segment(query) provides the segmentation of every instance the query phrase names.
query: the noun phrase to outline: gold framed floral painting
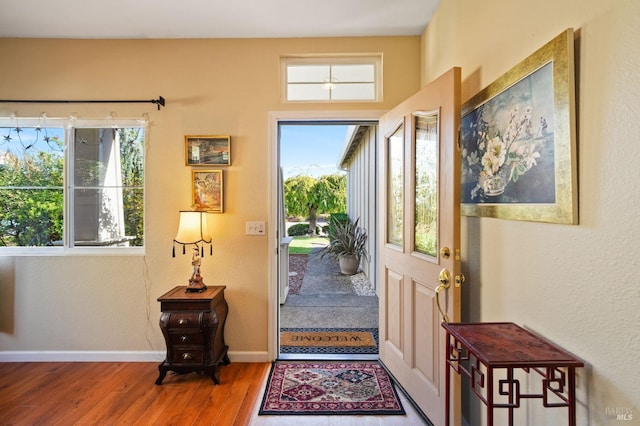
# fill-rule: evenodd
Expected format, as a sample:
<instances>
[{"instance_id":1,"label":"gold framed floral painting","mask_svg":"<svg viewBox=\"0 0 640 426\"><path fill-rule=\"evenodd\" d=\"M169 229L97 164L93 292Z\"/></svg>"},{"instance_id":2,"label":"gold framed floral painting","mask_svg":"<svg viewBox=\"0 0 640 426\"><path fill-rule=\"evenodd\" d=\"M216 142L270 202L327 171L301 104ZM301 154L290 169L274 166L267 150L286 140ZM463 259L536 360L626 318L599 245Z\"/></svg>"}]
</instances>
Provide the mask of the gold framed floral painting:
<instances>
[{"instance_id":1,"label":"gold framed floral painting","mask_svg":"<svg viewBox=\"0 0 640 426\"><path fill-rule=\"evenodd\" d=\"M461 211L463 215L570 224L578 222L576 169L575 100L573 31L568 29L480 92L463 105L460 136L462 155L461 198Z\"/></svg>"}]
</instances>

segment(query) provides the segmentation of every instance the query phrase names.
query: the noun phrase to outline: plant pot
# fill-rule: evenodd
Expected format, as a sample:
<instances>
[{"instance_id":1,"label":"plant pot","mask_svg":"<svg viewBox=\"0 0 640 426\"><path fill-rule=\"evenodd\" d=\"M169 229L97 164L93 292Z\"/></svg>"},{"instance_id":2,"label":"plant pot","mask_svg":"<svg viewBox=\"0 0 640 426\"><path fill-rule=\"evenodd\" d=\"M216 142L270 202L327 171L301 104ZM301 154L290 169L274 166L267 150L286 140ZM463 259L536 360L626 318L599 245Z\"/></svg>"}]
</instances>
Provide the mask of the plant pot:
<instances>
[{"instance_id":1,"label":"plant pot","mask_svg":"<svg viewBox=\"0 0 640 426\"><path fill-rule=\"evenodd\" d=\"M359 258L354 255L343 255L338 258L341 273L345 275L353 275L357 273L359 266Z\"/></svg>"}]
</instances>

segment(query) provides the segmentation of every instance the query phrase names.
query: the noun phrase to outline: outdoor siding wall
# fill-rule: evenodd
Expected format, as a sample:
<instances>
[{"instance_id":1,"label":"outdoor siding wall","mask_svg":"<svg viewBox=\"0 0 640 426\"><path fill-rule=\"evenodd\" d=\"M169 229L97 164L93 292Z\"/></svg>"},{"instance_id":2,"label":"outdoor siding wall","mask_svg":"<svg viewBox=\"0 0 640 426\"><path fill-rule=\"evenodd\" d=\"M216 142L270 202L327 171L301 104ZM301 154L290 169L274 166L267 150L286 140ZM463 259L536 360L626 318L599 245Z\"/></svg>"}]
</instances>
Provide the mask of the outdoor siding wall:
<instances>
[{"instance_id":1,"label":"outdoor siding wall","mask_svg":"<svg viewBox=\"0 0 640 426\"><path fill-rule=\"evenodd\" d=\"M636 275L640 250L640 222L636 216L640 205L637 131L637 117L640 110L640 4L637 0L542 0L535 2L491 0L443 0L433 20L423 35L423 85L453 66L462 67L462 98L464 102L567 28L572 27L575 33L578 132L579 225L571 226L469 217L462 220L464 290L463 320L468 321L513 321L533 330L582 358L586 364L578 376L578 425L600 426L626 423L616 420L616 408L631 410L634 424L640 416L640 370L631 366L640 349L640 288ZM528 401L518 410L514 425L566 425L566 409L542 409L540 401ZM472 425L483 424L483 412L474 395L465 394L465 416ZM497 424L506 424L502 416Z\"/></svg>"},{"instance_id":2,"label":"outdoor siding wall","mask_svg":"<svg viewBox=\"0 0 640 426\"><path fill-rule=\"evenodd\" d=\"M362 138L357 148L353 153L348 166L347 197L347 210L349 217L353 220L360 219L359 225L367 231L368 237L367 245L370 258L362 260L361 264L364 272L372 283L377 283L376 265L378 236L376 223L377 215L378 190L376 182L376 148L377 126L369 128Z\"/></svg>"}]
</instances>

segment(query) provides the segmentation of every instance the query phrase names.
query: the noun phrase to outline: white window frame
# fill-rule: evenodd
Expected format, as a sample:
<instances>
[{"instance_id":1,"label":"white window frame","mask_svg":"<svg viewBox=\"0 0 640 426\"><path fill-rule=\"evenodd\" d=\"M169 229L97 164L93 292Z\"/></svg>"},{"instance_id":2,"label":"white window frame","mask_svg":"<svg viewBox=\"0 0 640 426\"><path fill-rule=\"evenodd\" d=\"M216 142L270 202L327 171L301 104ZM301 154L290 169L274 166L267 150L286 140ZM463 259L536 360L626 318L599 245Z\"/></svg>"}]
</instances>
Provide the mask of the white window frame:
<instances>
[{"instance_id":1,"label":"white window frame","mask_svg":"<svg viewBox=\"0 0 640 426\"><path fill-rule=\"evenodd\" d=\"M360 103L383 102L383 77L382 73L383 65L383 61L382 54L357 54L355 55L303 55L283 56L280 58L281 68L281 86L282 102L287 103ZM293 100L289 99L289 84L291 83L289 79L289 67L302 65L310 66L314 65L331 67L335 65L374 65L374 79L373 83L374 91L374 99L368 99L295 99ZM325 86L339 85L340 82L328 81L324 82ZM317 82L310 82L314 84L322 85L323 83Z\"/></svg>"},{"instance_id":2,"label":"white window frame","mask_svg":"<svg viewBox=\"0 0 640 426\"><path fill-rule=\"evenodd\" d=\"M144 159L145 163L144 196L146 200L146 154L148 143L148 124L146 119L128 119L112 118L106 119L40 118L23 117L15 118L0 118L0 127L13 127L34 128L38 126L50 128L64 128L64 179L63 242L62 246L10 247L0 247L0 256L102 256L145 256L146 238L146 203L143 199L145 224L144 240L143 247L113 247L91 246L74 246L70 240L70 227L74 224L73 211L70 205L74 199L70 196L73 168L73 145L74 129L89 128L143 128L145 133Z\"/></svg>"}]
</instances>

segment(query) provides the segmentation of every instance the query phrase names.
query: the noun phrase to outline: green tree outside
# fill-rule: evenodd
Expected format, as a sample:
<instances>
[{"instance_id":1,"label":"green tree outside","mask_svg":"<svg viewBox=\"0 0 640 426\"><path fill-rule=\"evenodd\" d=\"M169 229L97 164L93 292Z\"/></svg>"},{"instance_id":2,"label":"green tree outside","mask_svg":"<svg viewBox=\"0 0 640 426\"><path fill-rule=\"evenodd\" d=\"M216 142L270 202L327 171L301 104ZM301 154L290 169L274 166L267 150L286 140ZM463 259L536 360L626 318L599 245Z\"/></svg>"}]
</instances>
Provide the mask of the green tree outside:
<instances>
[{"instance_id":1,"label":"green tree outside","mask_svg":"<svg viewBox=\"0 0 640 426\"><path fill-rule=\"evenodd\" d=\"M315 234L317 219L318 214L326 214L346 211L346 175L337 174L326 175L316 178L308 176L297 176L289 178L284 182L285 206L288 215L300 216L307 217L309 221L309 234Z\"/></svg>"},{"instance_id":2,"label":"green tree outside","mask_svg":"<svg viewBox=\"0 0 640 426\"><path fill-rule=\"evenodd\" d=\"M125 226L125 234L131 236L135 236L134 240L129 243L133 246L143 246L144 224L144 199L143 195L144 181L144 130L141 128L131 128L129 129L120 129L120 146L123 193L124 216Z\"/></svg>"},{"instance_id":3,"label":"green tree outside","mask_svg":"<svg viewBox=\"0 0 640 426\"><path fill-rule=\"evenodd\" d=\"M46 137L37 141L48 144L48 149L38 149L32 145L22 146L19 132L33 131L39 135L42 129L35 129L10 129L18 134L15 138L5 136L5 142L11 142L20 149L19 156L8 150L3 156L0 167L0 246L46 246L63 239L64 213L64 158L62 154L64 150L64 142L57 137ZM142 246L144 233L144 129L140 128L119 129L125 227L125 234L136 238L129 243L133 246Z\"/></svg>"},{"instance_id":4,"label":"green tree outside","mask_svg":"<svg viewBox=\"0 0 640 426\"><path fill-rule=\"evenodd\" d=\"M50 138L47 143L54 149L50 152L40 151L30 151L30 146L24 147L21 158L9 152L4 157L4 161L0 168L0 187L10 187L10 189L0 189L0 242L1 246L43 246L62 239L63 231L63 174L64 160L60 154L63 150L64 143L57 138Z\"/></svg>"}]
</instances>

